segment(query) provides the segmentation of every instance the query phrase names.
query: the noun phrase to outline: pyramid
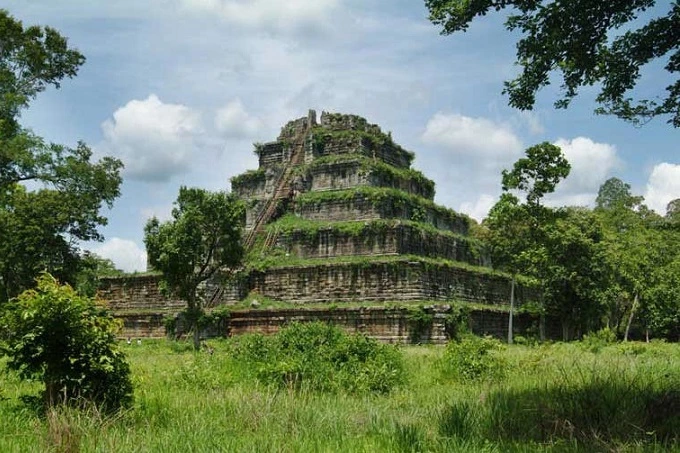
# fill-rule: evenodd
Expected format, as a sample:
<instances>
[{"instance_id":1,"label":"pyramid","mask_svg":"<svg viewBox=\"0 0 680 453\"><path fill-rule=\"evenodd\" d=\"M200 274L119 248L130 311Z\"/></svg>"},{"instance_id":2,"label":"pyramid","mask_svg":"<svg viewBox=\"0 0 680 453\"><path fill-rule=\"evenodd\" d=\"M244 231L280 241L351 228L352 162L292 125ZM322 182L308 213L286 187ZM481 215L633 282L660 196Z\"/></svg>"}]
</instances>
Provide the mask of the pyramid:
<instances>
[{"instance_id":1,"label":"pyramid","mask_svg":"<svg viewBox=\"0 0 680 453\"><path fill-rule=\"evenodd\" d=\"M259 167L232 178L232 191L245 201L247 207L244 242L247 253L246 263L238 278L227 285L221 283L208 305L231 304L252 294L296 304L361 302L458 301L489 305L507 304L509 297L509 277L492 269L482 244L468 235L475 220L433 202L436 184L411 166L415 155L393 141L392 136L360 116L323 112L318 123L314 110L309 115L286 123L276 141L254 145ZM531 297L530 291L519 287L518 298Z\"/></svg>"}]
</instances>

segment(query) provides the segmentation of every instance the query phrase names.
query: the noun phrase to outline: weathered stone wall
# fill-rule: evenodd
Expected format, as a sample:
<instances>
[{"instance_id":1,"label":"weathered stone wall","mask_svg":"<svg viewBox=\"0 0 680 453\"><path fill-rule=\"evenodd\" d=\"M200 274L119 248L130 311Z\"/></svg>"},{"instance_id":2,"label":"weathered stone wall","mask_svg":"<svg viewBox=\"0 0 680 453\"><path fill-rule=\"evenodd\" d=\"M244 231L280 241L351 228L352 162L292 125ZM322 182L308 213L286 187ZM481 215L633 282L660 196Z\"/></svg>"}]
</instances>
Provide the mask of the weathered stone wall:
<instances>
[{"instance_id":1,"label":"weathered stone wall","mask_svg":"<svg viewBox=\"0 0 680 453\"><path fill-rule=\"evenodd\" d=\"M178 299L165 297L160 291L158 283L160 278L158 275L142 275L140 276L118 277L100 278L99 293L100 297L107 301L108 307L113 311L118 312L148 310L155 310L159 312L175 312L181 310L187 303Z\"/></svg>"},{"instance_id":2,"label":"weathered stone wall","mask_svg":"<svg viewBox=\"0 0 680 453\"><path fill-rule=\"evenodd\" d=\"M129 338L135 340L141 338L161 338L166 336L166 331L163 319L170 314L158 313L147 313L143 314L117 314L114 316L124 324L118 335L119 338Z\"/></svg>"},{"instance_id":3,"label":"weathered stone wall","mask_svg":"<svg viewBox=\"0 0 680 453\"><path fill-rule=\"evenodd\" d=\"M310 172L311 180L307 190L316 191L338 190L354 188L360 186L385 187L393 188L431 200L434 198L434 191L411 179L405 178L393 178L390 180L380 175L374 174L369 170L362 167L362 163L358 161L350 161L346 162L330 163L314 168Z\"/></svg>"},{"instance_id":4,"label":"weathered stone wall","mask_svg":"<svg viewBox=\"0 0 680 453\"><path fill-rule=\"evenodd\" d=\"M295 203L295 213L304 219L319 221L350 221L361 220L394 219L416 220L428 223L438 229L446 230L463 235L468 234L469 224L466 218L454 214L448 215L442 215L441 211L436 210L426 205L418 206L396 203L388 196L377 200L371 200L358 193L350 199L342 199L322 201L312 204Z\"/></svg>"},{"instance_id":5,"label":"weathered stone wall","mask_svg":"<svg viewBox=\"0 0 680 453\"><path fill-rule=\"evenodd\" d=\"M250 333L274 334L288 323L320 321L332 323L350 332L359 332L386 343L444 343L448 340L446 320L451 308L447 306L432 306L425 309L433 315L432 325L420 332L414 332L412 324L409 320L409 309L402 307L377 307L345 307L324 309L314 308L278 309L234 310L231 314L229 321L222 326L222 331L213 330L204 333L205 337L220 336L232 336ZM160 338L166 336L162 314L158 314L118 316L124 322L124 328L119 334L119 338ZM468 326L473 333L480 335L489 335L502 339L507 339L508 313L497 311L471 310L468 316ZM535 330L538 320L535 316L524 313L514 315L513 330L515 334L525 335L528 329ZM546 331L546 338L559 338L559 326L556 320L548 320Z\"/></svg>"},{"instance_id":6,"label":"weathered stone wall","mask_svg":"<svg viewBox=\"0 0 680 453\"><path fill-rule=\"evenodd\" d=\"M368 123L366 119L357 115L345 114L335 114L323 111L321 115L320 120L320 124L323 128L334 131L356 130L365 132L378 136L383 134L379 126L377 125Z\"/></svg>"},{"instance_id":7,"label":"weathered stone wall","mask_svg":"<svg viewBox=\"0 0 680 453\"><path fill-rule=\"evenodd\" d=\"M285 146L283 142L270 142L260 145L257 149L259 168L263 168L280 165L290 160L290 147Z\"/></svg>"},{"instance_id":8,"label":"weathered stone wall","mask_svg":"<svg viewBox=\"0 0 680 453\"><path fill-rule=\"evenodd\" d=\"M379 263L344 263L322 264L314 266L296 266L273 268L263 272L254 272L250 278L250 288L267 297L299 303L346 301L435 301L458 300L493 305L508 304L510 289L509 277L438 264L416 262L394 261ZM517 288L518 307L525 300L535 299L535 295L521 286Z\"/></svg>"},{"instance_id":9,"label":"weathered stone wall","mask_svg":"<svg viewBox=\"0 0 680 453\"><path fill-rule=\"evenodd\" d=\"M451 235L419 229L411 225L397 225L380 229L372 230L368 228L360 234L352 234L335 230L331 228L319 230L312 233L308 231L293 231L279 235L276 245L292 255L304 258L324 258L342 256L394 255L398 254L436 257L478 265L488 265L490 260L482 254L479 246L466 237L455 237Z\"/></svg>"},{"instance_id":10,"label":"weathered stone wall","mask_svg":"<svg viewBox=\"0 0 680 453\"><path fill-rule=\"evenodd\" d=\"M413 156L401 147L393 143L387 142L377 145L369 138L359 135L336 135L328 134L324 136L321 132L317 132L323 139L317 139L317 146L313 147L312 159L320 158L333 155L354 154L360 154L371 158L378 159L397 168L404 169L410 168L411 163Z\"/></svg>"}]
</instances>

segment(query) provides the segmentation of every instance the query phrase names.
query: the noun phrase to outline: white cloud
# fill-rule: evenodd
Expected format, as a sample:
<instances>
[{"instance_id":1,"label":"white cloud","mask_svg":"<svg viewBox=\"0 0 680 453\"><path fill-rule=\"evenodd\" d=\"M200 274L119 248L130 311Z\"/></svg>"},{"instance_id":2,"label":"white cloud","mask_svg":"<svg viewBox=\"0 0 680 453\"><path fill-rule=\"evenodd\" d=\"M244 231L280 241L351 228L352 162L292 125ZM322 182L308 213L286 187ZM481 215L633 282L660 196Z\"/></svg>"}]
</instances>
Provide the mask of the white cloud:
<instances>
[{"instance_id":1,"label":"white cloud","mask_svg":"<svg viewBox=\"0 0 680 453\"><path fill-rule=\"evenodd\" d=\"M540 120L539 116L535 112L527 111L520 111L519 114L519 119L532 135L538 135L546 132Z\"/></svg>"},{"instance_id":2,"label":"white cloud","mask_svg":"<svg viewBox=\"0 0 680 453\"><path fill-rule=\"evenodd\" d=\"M665 215L667 204L671 201L680 197L680 164L673 164L664 162L655 166L650 175L647 185L645 195L645 203L652 209L661 215Z\"/></svg>"},{"instance_id":3,"label":"white cloud","mask_svg":"<svg viewBox=\"0 0 680 453\"><path fill-rule=\"evenodd\" d=\"M518 155L522 148L522 143L513 131L508 125L496 123L485 118L474 118L456 114L450 114L436 113L427 123L425 131L422 136L423 141L429 144L443 146L452 153L490 158L497 158Z\"/></svg>"},{"instance_id":4,"label":"white cloud","mask_svg":"<svg viewBox=\"0 0 680 453\"><path fill-rule=\"evenodd\" d=\"M103 258L107 258L113 261L116 267L127 272L145 271L147 264L147 258L145 250L139 247L134 241L114 237L101 244L89 249Z\"/></svg>"},{"instance_id":5,"label":"white cloud","mask_svg":"<svg viewBox=\"0 0 680 453\"><path fill-rule=\"evenodd\" d=\"M332 12L339 6L340 0L284 0L182 0L183 5L190 9L218 15L228 22L247 27L280 32L289 32L307 28L317 29L328 23Z\"/></svg>"},{"instance_id":6,"label":"white cloud","mask_svg":"<svg viewBox=\"0 0 680 453\"><path fill-rule=\"evenodd\" d=\"M215 126L218 132L229 138L244 138L256 136L262 129L262 122L257 118L252 116L246 112L241 101L237 98L227 104L223 107L217 110L215 118Z\"/></svg>"},{"instance_id":7,"label":"white cloud","mask_svg":"<svg viewBox=\"0 0 680 453\"><path fill-rule=\"evenodd\" d=\"M489 194L481 194L474 202L463 202L460 206L460 211L481 222L487 215L492 206L494 205L498 198Z\"/></svg>"},{"instance_id":8,"label":"white cloud","mask_svg":"<svg viewBox=\"0 0 680 453\"><path fill-rule=\"evenodd\" d=\"M111 154L121 159L125 166L125 175L133 179L149 181L166 181L174 175L186 172L190 166L192 151L196 148L195 140L203 131L199 113L184 105L163 103L156 95L151 94L146 100L131 100L124 106L115 111L112 118L101 124L105 140L100 146L105 154Z\"/></svg>"},{"instance_id":9,"label":"white cloud","mask_svg":"<svg viewBox=\"0 0 680 453\"><path fill-rule=\"evenodd\" d=\"M596 142L586 137L577 137L570 140L561 138L554 143L560 147L564 155L571 165L570 175L558 185L555 193L547 197L550 205L557 206L579 206L592 205L597 195L600 185L605 182L619 163L616 147L610 144Z\"/></svg>"},{"instance_id":10,"label":"white cloud","mask_svg":"<svg viewBox=\"0 0 680 453\"><path fill-rule=\"evenodd\" d=\"M501 189L501 170L509 168L521 154L524 145L509 124L496 122L482 117L473 118L459 114L450 114L436 113L428 121L421 138L423 142L435 147L434 152L420 153L418 158L426 174L437 182L437 202L449 206L458 206L461 211L480 221L484 218L495 201Z\"/></svg>"}]
</instances>

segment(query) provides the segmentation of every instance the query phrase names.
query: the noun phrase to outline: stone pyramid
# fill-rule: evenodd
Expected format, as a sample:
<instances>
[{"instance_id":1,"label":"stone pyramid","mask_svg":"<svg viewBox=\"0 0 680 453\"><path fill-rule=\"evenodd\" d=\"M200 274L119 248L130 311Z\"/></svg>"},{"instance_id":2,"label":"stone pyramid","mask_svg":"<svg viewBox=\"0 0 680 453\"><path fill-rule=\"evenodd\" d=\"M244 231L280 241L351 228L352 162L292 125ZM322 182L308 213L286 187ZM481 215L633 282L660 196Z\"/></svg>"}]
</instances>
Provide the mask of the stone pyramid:
<instances>
[{"instance_id":1,"label":"stone pyramid","mask_svg":"<svg viewBox=\"0 0 680 453\"><path fill-rule=\"evenodd\" d=\"M232 178L232 191L247 202L244 242L249 255L245 269L238 280L224 289L210 304L232 303L254 293L267 298L301 304L382 301L461 301L490 305L507 304L509 296L508 276L493 271L480 243L467 235L474 221L466 216L434 203L434 182L410 166L415 156L393 141L390 134L359 116L322 112L319 123L314 111L285 125L276 141L254 145L260 167ZM519 299L524 296L524 289L519 289Z\"/></svg>"}]
</instances>

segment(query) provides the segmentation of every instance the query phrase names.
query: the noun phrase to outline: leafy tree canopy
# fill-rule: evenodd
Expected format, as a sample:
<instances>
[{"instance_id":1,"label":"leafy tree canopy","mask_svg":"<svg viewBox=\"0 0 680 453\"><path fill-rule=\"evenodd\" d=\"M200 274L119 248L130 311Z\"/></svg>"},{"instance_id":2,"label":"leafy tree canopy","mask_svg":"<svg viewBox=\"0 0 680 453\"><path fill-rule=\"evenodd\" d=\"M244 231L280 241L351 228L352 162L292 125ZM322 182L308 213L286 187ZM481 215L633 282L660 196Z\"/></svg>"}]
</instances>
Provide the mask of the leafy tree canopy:
<instances>
[{"instance_id":1,"label":"leafy tree canopy","mask_svg":"<svg viewBox=\"0 0 680 453\"><path fill-rule=\"evenodd\" d=\"M199 348L197 322L203 308L201 300L197 292L200 284L214 277L221 268L237 266L243 257L243 248L241 242L241 233L245 209L242 202L233 195L222 192L212 193L202 189L181 187L172 214L172 220L161 223L155 218L150 219L145 228L145 242L150 266L163 273L162 283L166 289L187 302L189 320L194 328L195 347Z\"/></svg>"},{"instance_id":2,"label":"leafy tree canopy","mask_svg":"<svg viewBox=\"0 0 680 453\"><path fill-rule=\"evenodd\" d=\"M632 195L630 185L617 178L613 177L606 181L600 186L596 200L596 205L597 209L610 210L618 208L623 209L632 209L642 203L643 197Z\"/></svg>"},{"instance_id":3,"label":"leafy tree canopy","mask_svg":"<svg viewBox=\"0 0 680 453\"><path fill-rule=\"evenodd\" d=\"M545 142L528 148L525 152L526 157L519 159L510 171L502 170L502 185L504 191L515 189L526 193L526 200L529 207L534 209L540 206L540 201L545 195L553 192L560 181L569 175L571 167L558 146Z\"/></svg>"},{"instance_id":4,"label":"leafy tree canopy","mask_svg":"<svg viewBox=\"0 0 680 453\"><path fill-rule=\"evenodd\" d=\"M674 1L668 2L669 7L665 14L649 14L649 10L655 6L656 0L568 0L425 0L432 22L443 27L442 34L466 31L473 19L493 11L512 9L505 23L507 30L520 32L522 37L517 44L517 64L523 68L519 77L505 83L504 93L509 95L509 105L526 111L533 108L537 91L550 84L553 71L562 74L561 97L555 103L556 108L566 108L582 86L601 85L597 100L601 106L595 112L615 115L623 119L635 123L645 122L656 116L670 116L668 122L675 127L680 127L680 81L676 78L680 69L680 2ZM664 68L675 82L665 87L665 94L659 86L658 93L654 99L633 99L631 92L640 80L643 67L657 59L664 59Z\"/></svg>"},{"instance_id":5,"label":"leafy tree canopy","mask_svg":"<svg viewBox=\"0 0 680 453\"><path fill-rule=\"evenodd\" d=\"M102 240L96 227L106 224L107 219L98 212L104 204L110 207L119 194L121 161L108 157L93 163L91 150L82 142L74 148L46 142L19 123L21 111L29 106L31 99L50 86L59 87L62 79L73 77L85 59L78 51L68 47L66 38L50 27L31 26L26 28L4 10L0 11L0 301L7 300L33 285L34 279L40 271L48 270L64 280L73 282L80 263L77 248L78 240ZM24 184L28 181L33 181L34 190L28 190Z\"/></svg>"}]
</instances>

